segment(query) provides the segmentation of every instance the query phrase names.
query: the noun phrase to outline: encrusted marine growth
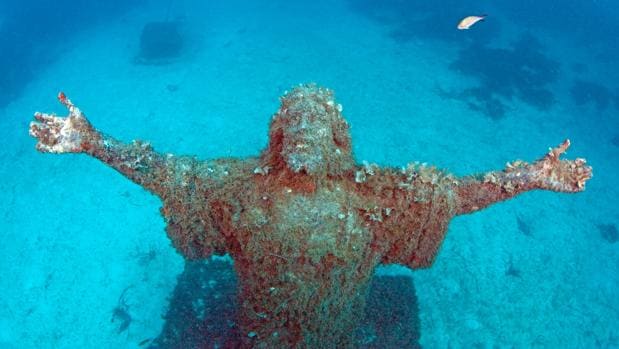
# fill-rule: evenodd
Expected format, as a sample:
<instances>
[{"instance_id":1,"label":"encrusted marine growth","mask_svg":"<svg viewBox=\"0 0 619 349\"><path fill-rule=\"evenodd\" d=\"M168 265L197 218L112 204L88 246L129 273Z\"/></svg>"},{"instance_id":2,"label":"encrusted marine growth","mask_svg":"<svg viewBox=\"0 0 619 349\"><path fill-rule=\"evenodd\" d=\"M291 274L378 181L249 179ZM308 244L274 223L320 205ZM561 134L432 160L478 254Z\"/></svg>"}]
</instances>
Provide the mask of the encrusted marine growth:
<instances>
[{"instance_id":1,"label":"encrusted marine growth","mask_svg":"<svg viewBox=\"0 0 619 349\"><path fill-rule=\"evenodd\" d=\"M399 263L414 268L429 267L436 256L450 220L456 215L469 213L529 190L540 189L564 192L581 192L592 172L583 159L561 160L560 155L570 146L567 140L534 163L515 161L501 171L459 178L424 164L412 163L402 168L384 168L368 163L356 164L353 159L348 124L341 115L342 107L335 102L331 91L311 85L303 85L282 96L281 106L271 122L269 145L258 158L203 160L157 153L146 143L123 144L93 128L81 112L62 93L58 98L70 110L66 118L37 113L29 133L38 139L37 150L55 153L82 152L98 158L159 197L163 203L161 212L167 224L167 233L180 253L190 259L207 258L213 254L230 253L239 278L238 292L240 341L244 347L351 347L353 331L362 317L369 281L376 266L382 263Z\"/></svg>"}]
</instances>

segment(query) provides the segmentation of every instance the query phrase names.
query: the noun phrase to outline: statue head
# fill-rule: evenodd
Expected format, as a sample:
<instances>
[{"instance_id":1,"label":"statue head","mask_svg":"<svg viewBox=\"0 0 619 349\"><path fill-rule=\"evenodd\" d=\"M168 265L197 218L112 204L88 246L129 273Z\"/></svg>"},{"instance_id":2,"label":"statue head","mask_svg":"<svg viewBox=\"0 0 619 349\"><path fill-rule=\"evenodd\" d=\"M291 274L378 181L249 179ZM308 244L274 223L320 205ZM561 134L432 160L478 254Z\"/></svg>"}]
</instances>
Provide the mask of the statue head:
<instances>
[{"instance_id":1,"label":"statue head","mask_svg":"<svg viewBox=\"0 0 619 349\"><path fill-rule=\"evenodd\" d=\"M299 174L305 174L316 177L335 176L340 175L353 167L354 163L351 150L351 142L348 125L341 114L342 109L341 105L336 103L332 91L312 85L301 85L286 93L281 99L281 105L279 110L273 117L270 128L269 137L269 146L263 157L273 170L286 169Z\"/></svg>"}]
</instances>

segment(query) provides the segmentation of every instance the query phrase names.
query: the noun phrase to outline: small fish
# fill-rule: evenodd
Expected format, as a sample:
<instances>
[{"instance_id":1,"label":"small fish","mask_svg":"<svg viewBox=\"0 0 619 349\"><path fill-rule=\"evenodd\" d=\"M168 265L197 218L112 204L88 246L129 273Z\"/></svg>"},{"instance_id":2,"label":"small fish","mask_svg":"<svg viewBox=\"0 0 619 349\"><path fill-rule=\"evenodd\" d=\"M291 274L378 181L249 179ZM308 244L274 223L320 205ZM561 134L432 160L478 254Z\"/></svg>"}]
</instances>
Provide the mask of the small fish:
<instances>
[{"instance_id":1,"label":"small fish","mask_svg":"<svg viewBox=\"0 0 619 349\"><path fill-rule=\"evenodd\" d=\"M150 339L152 338L148 338L146 339L145 339L138 343L138 346L142 347L143 346L152 340Z\"/></svg>"},{"instance_id":2,"label":"small fish","mask_svg":"<svg viewBox=\"0 0 619 349\"><path fill-rule=\"evenodd\" d=\"M487 16L488 15L482 15L480 16L468 16L463 19L458 23L457 28L460 30L466 30L470 29L473 25L480 21L484 20Z\"/></svg>"}]
</instances>

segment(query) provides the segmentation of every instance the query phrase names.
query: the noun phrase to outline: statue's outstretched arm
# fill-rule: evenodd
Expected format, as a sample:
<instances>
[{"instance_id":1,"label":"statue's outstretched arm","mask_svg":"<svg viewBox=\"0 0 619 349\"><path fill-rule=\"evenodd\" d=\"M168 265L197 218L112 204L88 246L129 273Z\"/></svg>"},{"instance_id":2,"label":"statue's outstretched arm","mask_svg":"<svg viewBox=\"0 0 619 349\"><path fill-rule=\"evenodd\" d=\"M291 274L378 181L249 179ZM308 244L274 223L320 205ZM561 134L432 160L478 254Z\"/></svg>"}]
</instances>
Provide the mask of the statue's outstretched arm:
<instances>
[{"instance_id":1,"label":"statue's outstretched arm","mask_svg":"<svg viewBox=\"0 0 619 349\"><path fill-rule=\"evenodd\" d=\"M508 163L505 169L501 171L495 171L479 175L461 178L455 186L457 214L465 214L479 210L491 204L511 198L526 191L538 189L572 193L584 190L586 181L592 177L592 168L586 164L585 159L565 160L559 158L565 152L570 145L570 141L566 140L556 148L551 148L545 156L531 164L519 160L512 163Z\"/></svg>"},{"instance_id":2,"label":"statue's outstretched arm","mask_svg":"<svg viewBox=\"0 0 619 349\"><path fill-rule=\"evenodd\" d=\"M59 153L86 153L98 159L112 167L139 185L157 195L162 196L171 184L169 180L172 170L173 160L155 152L150 145L134 141L130 144L125 144L103 134L94 128L79 109L61 92L58 96L59 101L69 110L69 116L63 117L37 112L34 116L36 120L30 123L29 133L38 140L36 147L40 152Z\"/></svg>"}]
</instances>

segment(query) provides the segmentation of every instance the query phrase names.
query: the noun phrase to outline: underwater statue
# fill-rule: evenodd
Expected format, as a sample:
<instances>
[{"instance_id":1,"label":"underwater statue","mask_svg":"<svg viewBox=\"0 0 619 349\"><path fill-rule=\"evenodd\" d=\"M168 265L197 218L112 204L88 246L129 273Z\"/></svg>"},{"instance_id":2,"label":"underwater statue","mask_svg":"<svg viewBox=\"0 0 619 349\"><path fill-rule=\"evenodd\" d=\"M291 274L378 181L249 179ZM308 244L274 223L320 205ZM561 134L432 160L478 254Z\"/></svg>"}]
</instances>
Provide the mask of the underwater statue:
<instances>
[{"instance_id":1,"label":"underwater statue","mask_svg":"<svg viewBox=\"0 0 619 349\"><path fill-rule=\"evenodd\" d=\"M70 110L67 117L36 113L29 133L38 140L36 147L39 151L53 153L86 153L109 165L162 200L161 213L167 224L166 230L176 249L187 259L200 259L227 253L232 257L238 277L238 327L242 347L269 348L341 348L353 346L352 335L363 313L370 279L379 264L397 263L414 268L430 267L438 251L450 221L454 216L474 212L527 191L538 189L572 193L583 191L592 171L584 159L564 160L559 158L570 145L568 139L535 162L513 161L502 170L464 177L458 177L424 164L413 163L401 168L387 168L368 163L356 164L353 158L349 128L330 90L311 85L301 85L284 95L278 112L271 119L268 147L257 157L242 159L227 158L208 160L155 152L150 144L136 141L126 145L96 130L77 107L61 92L58 99Z\"/></svg>"}]
</instances>

